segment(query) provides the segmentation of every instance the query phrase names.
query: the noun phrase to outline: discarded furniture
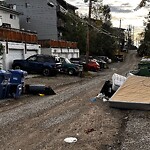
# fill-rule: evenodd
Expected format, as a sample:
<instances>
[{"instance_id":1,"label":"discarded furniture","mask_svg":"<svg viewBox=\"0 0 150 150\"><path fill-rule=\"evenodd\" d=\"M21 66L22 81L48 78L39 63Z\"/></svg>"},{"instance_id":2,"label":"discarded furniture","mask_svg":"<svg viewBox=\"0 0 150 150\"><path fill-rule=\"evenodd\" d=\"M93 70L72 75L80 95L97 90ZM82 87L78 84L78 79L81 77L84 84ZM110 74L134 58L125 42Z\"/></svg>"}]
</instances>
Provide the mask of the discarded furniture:
<instances>
[{"instance_id":1,"label":"discarded furniture","mask_svg":"<svg viewBox=\"0 0 150 150\"><path fill-rule=\"evenodd\" d=\"M113 107L123 109L135 109L146 110L150 110L150 79L149 77L135 76L129 76L125 82L123 84L114 94L109 100L110 107Z\"/></svg>"}]
</instances>

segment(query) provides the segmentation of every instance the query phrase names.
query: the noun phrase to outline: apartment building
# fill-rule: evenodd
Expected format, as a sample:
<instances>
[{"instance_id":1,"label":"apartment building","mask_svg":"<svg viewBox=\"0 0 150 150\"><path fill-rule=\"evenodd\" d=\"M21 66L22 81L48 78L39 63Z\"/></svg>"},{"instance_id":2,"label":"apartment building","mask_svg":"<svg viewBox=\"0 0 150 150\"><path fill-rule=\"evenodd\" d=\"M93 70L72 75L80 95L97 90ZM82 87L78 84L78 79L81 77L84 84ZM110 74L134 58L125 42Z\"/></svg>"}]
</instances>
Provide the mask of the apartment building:
<instances>
[{"instance_id":1,"label":"apartment building","mask_svg":"<svg viewBox=\"0 0 150 150\"><path fill-rule=\"evenodd\" d=\"M41 47L38 43L37 33L27 31L23 30L20 30L19 15L21 15L23 14L17 11L16 12L15 5L8 5L4 2L1 2L0 0L0 46L0 68L6 70L11 69L12 66L11 66L14 59L24 59L31 55L39 53L41 53Z\"/></svg>"},{"instance_id":2,"label":"apartment building","mask_svg":"<svg viewBox=\"0 0 150 150\"><path fill-rule=\"evenodd\" d=\"M26 30L36 31L38 35L38 39L41 40L49 39L54 40L60 40L62 39L62 35L65 29L65 15L68 11L69 12L74 14L77 7L73 6L69 4L64 0L4 0L9 4L14 5L16 6L16 10L23 13L23 15L20 15L20 27Z\"/></svg>"}]
</instances>

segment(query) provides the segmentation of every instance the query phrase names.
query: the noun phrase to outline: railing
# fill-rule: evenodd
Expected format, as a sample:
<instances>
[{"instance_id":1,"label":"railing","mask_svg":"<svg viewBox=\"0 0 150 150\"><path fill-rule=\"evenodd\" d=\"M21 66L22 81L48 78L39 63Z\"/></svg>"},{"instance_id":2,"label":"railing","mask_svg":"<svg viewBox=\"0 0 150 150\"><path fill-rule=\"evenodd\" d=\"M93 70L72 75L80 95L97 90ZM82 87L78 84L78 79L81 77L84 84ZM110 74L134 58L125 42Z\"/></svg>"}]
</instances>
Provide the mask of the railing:
<instances>
[{"instance_id":1,"label":"railing","mask_svg":"<svg viewBox=\"0 0 150 150\"><path fill-rule=\"evenodd\" d=\"M37 34L33 32L31 32L20 30L10 28L6 28L0 27L0 40L5 41L19 42L32 43L37 43L38 41Z\"/></svg>"},{"instance_id":2,"label":"railing","mask_svg":"<svg viewBox=\"0 0 150 150\"><path fill-rule=\"evenodd\" d=\"M63 41L48 40L41 40L38 42L41 46L41 47L45 48L52 47L67 48L69 48L76 49L77 47L77 42Z\"/></svg>"}]
</instances>

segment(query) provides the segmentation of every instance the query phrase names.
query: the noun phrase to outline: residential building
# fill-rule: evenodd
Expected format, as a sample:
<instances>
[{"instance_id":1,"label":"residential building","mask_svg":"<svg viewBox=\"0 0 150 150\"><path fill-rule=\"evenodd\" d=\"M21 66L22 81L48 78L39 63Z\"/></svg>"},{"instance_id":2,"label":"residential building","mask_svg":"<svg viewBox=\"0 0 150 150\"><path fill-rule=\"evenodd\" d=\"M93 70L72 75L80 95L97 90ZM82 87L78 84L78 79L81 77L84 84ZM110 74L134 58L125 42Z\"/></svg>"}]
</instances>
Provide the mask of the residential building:
<instances>
[{"instance_id":1,"label":"residential building","mask_svg":"<svg viewBox=\"0 0 150 150\"><path fill-rule=\"evenodd\" d=\"M78 8L70 4L63 0L57 0L57 5L58 3L57 8L57 23L58 35L58 39L62 40L61 39L65 40L64 39L63 35L66 31L67 33L66 27L65 29L66 15L67 13L69 17L70 15L71 19L73 16L74 18L75 12Z\"/></svg>"},{"instance_id":2,"label":"residential building","mask_svg":"<svg viewBox=\"0 0 150 150\"><path fill-rule=\"evenodd\" d=\"M41 44L41 53L44 54L52 55L60 57L64 57L69 59L72 58L78 58L80 55L79 50L77 46L77 42L63 41L64 40L59 41L49 40L44 40L42 41L42 40L38 42Z\"/></svg>"},{"instance_id":3,"label":"residential building","mask_svg":"<svg viewBox=\"0 0 150 150\"><path fill-rule=\"evenodd\" d=\"M65 28L65 21L66 13L72 16L69 17L72 17L75 13L76 7L69 4L64 0L13 0L5 0L8 4L16 6L16 10L23 13L23 15L20 15L20 27L26 30L36 31L37 33L38 39L40 44L44 42L44 43L48 41L56 41L59 43L64 43L63 38L63 32L67 32ZM50 49L42 45L41 52L42 53L47 53L52 55L61 56L69 58L74 56L79 57L79 48L78 50L77 45L76 43L76 47L68 47L67 44L65 48L63 45L63 47L58 44L53 47L53 45L49 44ZM68 43L68 42L67 40L66 43ZM73 43L71 42L69 42L69 43Z\"/></svg>"},{"instance_id":4,"label":"residential building","mask_svg":"<svg viewBox=\"0 0 150 150\"><path fill-rule=\"evenodd\" d=\"M11 10L6 3L1 1L0 4L0 26L7 27L11 28L20 29L19 16L20 14L21 16L21 13L17 11L16 11L15 7L16 9L15 4Z\"/></svg>"},{"instance_id":5,"label":"residential building","mask_svg":"<svg viewBox=\"0 0 150 150\"><path fill-rule=\"evenodd\" d=\"M20 15L20 26L26 30L36 31L38 34L38 39L41 40L49 39L52 40L60 40L62 39L62 35L65 30L65 17L66 13L69 13L74 14L77 7L73 6L69 4L64 0L4 0L9 4L14 5L16 6L16 10L23 13L23 15Z\"/></svg>"},{"instance_id":6,"label":"residential building","mask_svg":"<svg viewBox=\"0 0 150 150\"><path fill-rule=\"evenodd\" d=\"M11 7L5 3L0 3L0 12L3 12L0 14L1 16L0 37L0 43L1 47L0 52L0 68L6 70L11 69L11 65L14 59L24 59L31 55L39 53L38 54L42 53L41 52L41 48L39 44L38 45L37 33L21 30L18 28L20 27L19 20L19 15L22 14L16 11ZM14 19L10 18L10 16L15 16Z\"/></svg>"},{"instance_id":7,"label":"residential building","mask_svg":"<svg viewBox=\"0 0 150 150\"><path fill-rule=\"evenodd\" d=\"M26 30L36 31L38 34L38 38L39 40L48 39L58 40L57 21L56 4L56 0L51 1L55 4L54 7L50 6L47 0L7 0L5 1L9 4L15 4L16 6L17 11L24 13L22 14L24 15L20 16L20 25L22 30L22 28Z\"/></svg>"},{"instance_id":8,"label":"residential building","mask_svg":"<svg viewBox=\"0 0 150 150\"><path fill-rule=\"evenodd\" d=\"M66 13L70 15L71 14L70 18L71 16L75 14L76 7L69 4L67 2L63 0L12 0L4 0L11 5L15 5L16 6L16 10L23 13L23 15L20 15L20 27L26 30L36 31L38 36L39 43L42 44L41 51L41 53L46 54L65 57L69 58L74 57L79 57L79 50L77 46L77 43L75 42L64 41L62 37L64 32L67 32L65 28L65 19ZM53 45L54 42L58 44ZM74 43L73 45L76 45L76 46L73 46L72 45L72 43ZM66 44L63 43L68 43ZM71 45L71 46L70 46L67 45Z\"/></svg>"}]
</instances>

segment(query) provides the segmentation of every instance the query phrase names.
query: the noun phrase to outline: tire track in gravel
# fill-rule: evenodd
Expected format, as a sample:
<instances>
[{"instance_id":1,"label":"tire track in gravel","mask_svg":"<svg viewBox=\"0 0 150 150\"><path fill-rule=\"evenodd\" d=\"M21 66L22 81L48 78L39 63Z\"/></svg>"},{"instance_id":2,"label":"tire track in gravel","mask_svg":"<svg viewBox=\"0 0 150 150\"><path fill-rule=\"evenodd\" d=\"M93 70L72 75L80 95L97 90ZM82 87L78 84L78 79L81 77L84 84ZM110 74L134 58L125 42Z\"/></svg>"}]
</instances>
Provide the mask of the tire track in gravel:
<instances>
[{"instance_id":1,"label":"tire track in gravel","mask_svg":"<svg viewBox=\"0 0 150 150\"><path fill-rule=\"evenodd\" d=\"M39 137L36 135L40 133L37 133L36 128L38 128L38 130L43 130L44 127L44 130L60 123L62 123L67 120L68 124L69 123L68 119L74 118L75 115L80 115L83 110L84 112L84 108L81 109L82 106L83 108L83 103L81 106L81 104L76 102L75 104L76 104L75 106L71 106L70 108L67 106L68 111L65 111L66 108L65 107L71 99L72 102L73 101L72 98L66 102L66 105L64 104L63 103L64 107L63 111L60 111L58 107L61 107L62 110L61 104L53 108L50 109L52 110L47 110L40 115L45 117L39 117L39 116L34 119L35 120L29 119L31 120L30 122L27 118L28 122L27 123L28 125L24 124L26 123L22 122L23 126L25 126L22 131L23 134L18 133L19 131L19 129L15 130L12 131L14 132L10 134L13 135L14 135L12 140L11 138L12 143L10 144L9 142L9 145L12 145L13 147L14 143L16 147L17 142L19 145L18 141L24 137L28 136L29 133L32 133L32 136L30 137L34 138L35 142L36 140L40 141L39 143L45 142L48 137L46 136L44 136L44 139L40 139L36 137ZM9 137L8 139L4 139L2 140L9 141L11 137ZM7 134L7 133L3 134L6 137L8 137ZM56 113L56 109L57 111L58 109L59 114ZM49 114L58 114L54 116ZM37 127L38 124L40 124L40 127ZM79 109L79 107L80 108L80 112ZM13 123L12 126L14 126ZM30 123L30 126L27 126L29 125ZM53 134L48 135L49 136ZM15 137L17 137L17 138L13 138ZM87 90L90 91L92 90ZM52 111L54 111L55 109L55 112ZM28 131L27 133L25 132ZM24 141L26 140L21 140ZM89 96L91 96L90 94ZM28 141L27 139L26 141ZM35 123L32 123L33 122ZM22 126L21 127L22 129ZM11 133L8 133L9 134ZM26 146L26 143L25 144Z\"/></svg>"},{"instance_id":2,"label":"tire track in gravel","mask_svg":"<svg viewBox=\"0 0 150 150\"><path fill-rule=\"evenodd\" d=\"M37 97L37 99L36 104L33 100L32 102L16 108L9 110L6 112L1 112L0 115L0 126L3 126L14 122L22 118L29 117L33 114L35 114L39 113L43 110L49 109L56 105L60 103L62 103L66 101L73 96L83 92L85 92L89 89L91 89L96 85L101 83L101 80L92 80L87 83L79 86L75 86L67 90L63 91L57 95L51 96L46 97L42 98ZM108 75L103 78L109 78L109 75Z\"/></svg>"}]
</instances>

